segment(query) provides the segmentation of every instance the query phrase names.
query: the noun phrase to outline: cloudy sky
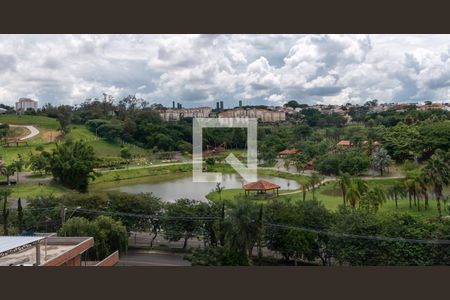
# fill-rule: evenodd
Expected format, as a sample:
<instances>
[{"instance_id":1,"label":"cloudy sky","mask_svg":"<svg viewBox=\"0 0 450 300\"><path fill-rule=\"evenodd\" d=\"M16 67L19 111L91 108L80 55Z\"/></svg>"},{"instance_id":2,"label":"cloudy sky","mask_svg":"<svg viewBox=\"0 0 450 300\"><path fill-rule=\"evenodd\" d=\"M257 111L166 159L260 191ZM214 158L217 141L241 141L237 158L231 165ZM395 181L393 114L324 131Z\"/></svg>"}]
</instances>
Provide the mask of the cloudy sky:
<instances>
[{"instance_id":1,"label":"cloudy sky","mask_svg":"<svg viewBox=\"0 0 450 300\"><path fill-rule=\"evenodd\" d=\"M264 104L277 105L293 99L306 103L361 103L371 99L377 99L381 102L423 101L428 100L448 102L450 82L450 35L0 35L0 103L10 104L22 97L30 97L39 101L41 105L48 102L55 104L76 104L88 98L102 97L102 93L113 95L117 100L132 93L150 102L171 105L172 100L182 102L184 106L213 105L216 100L223 100L226 106L235 106L240 99L246 104Z\"/></svg>"}]
</instances>

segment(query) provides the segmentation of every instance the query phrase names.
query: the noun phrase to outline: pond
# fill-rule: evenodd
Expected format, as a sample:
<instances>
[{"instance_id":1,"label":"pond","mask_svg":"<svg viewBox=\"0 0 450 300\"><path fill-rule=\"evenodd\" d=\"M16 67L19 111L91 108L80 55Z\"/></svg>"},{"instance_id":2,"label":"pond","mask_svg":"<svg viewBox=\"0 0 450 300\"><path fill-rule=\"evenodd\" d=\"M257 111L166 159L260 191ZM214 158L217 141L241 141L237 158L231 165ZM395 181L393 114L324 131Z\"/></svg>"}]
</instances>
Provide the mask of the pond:
<instances>
[{"instance_id":1,"label":"pond","mask_svg":"<svg viewBox=\"0 0 450 300\"><path fill-rule=\"evenodd\" d=\"M214 183L193 183L191 176L181 178L173 179L166 181L148 183L127 185L109 189L110 190L117 190L129 193L144 193L151 192L162 199L163 201L172 202L180 198L189 198L203 201L207 201L205 196L215 188L216 184ZM297 181L277 177L260 175L257 180L266 180L278 184L282 190L292 189L290 190L301 188ZM223 174L223 179L222 184L226 189L241 188L244 182L240 176L236 174Z\"/></svg>"}]
</instances>

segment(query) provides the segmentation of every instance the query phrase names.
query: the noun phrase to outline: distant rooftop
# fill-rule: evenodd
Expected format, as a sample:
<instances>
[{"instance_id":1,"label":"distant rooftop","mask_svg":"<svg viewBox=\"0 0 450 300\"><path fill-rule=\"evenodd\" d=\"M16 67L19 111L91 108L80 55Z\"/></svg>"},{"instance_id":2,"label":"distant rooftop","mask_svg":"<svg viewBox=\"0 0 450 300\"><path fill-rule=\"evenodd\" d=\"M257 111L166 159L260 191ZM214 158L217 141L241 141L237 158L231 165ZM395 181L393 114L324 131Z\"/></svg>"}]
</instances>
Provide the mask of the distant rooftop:
<instances>
[{"instance_id":1,"label":"distant rooftop","mask_svg":"<svg viewBox=\"0 0 450 300\"><path fill-rule=\"evenodd\" d=\"M21 98L17 101L20 102L39 102L30 98Z\"/></svg>"}]
</instances>

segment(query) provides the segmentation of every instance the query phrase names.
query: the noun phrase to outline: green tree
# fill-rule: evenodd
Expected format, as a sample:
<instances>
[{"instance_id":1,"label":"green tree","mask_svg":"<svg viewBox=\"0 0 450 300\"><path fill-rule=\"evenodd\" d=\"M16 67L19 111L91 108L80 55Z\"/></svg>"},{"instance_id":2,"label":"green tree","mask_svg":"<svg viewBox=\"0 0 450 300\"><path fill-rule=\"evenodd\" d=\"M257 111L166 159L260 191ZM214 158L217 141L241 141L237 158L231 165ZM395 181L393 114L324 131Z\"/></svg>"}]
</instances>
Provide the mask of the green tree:
<instances>
[{"instance_id":1,"label":"green tree","mask_svg":"<svg viewBox=\"0 0 450 300\"><path fill-rule=\"evenodd\" d=\"M294 165L298 173L303 173L305 169L307 166L308 161L306 157L302 154L298 154L297 156L296 154L293 160L294 161Z\"/></svg>"},{"instance_id":2,"label":"green tree","mask_svg":"<svg viewBox=\"0 0 450 300\"><path fill-rule=\"evenodd\" d=\"M50 154L47 152L42 152L39 154L35 154L37 155L30 154L30 158L29 159L28 164L33 172L37 172L40 176L48 172L50 172Z\"/></svg>"},{"instance_id":3,"label":"green tree","mask_svg":"<svg viewBox=\"0 0 450 300\"><path fill-rule=\"evenodd\" d=\"M308 184L307 183L303 183L301 184L302 194L302 200L304 201L306 200L306 196L308 188Z\"/></svg>"},{"instance_id":4,"label":"green tree","mask_svg":"<svg viewBox=\"0 0 450 300\"><path fill-rule=\"evenodd\" d=\"M284 166L284 168L287 170L285 171L289 171L289 168L292 162L292 160L288 157L289 158L286 158L283 160Z\"/></svg>"},{"instance_id":5,"label":"green tree","mask_svg":"<svg viewBox=\"0 0 450 300\"><path fill-rule=\"evenodd\" d=\"M225 186L222 186L220 182L219 182L215 184L217 185L216 186L214 191L218 193L219 195L219 200L222 201L222 192L225 188Z\"/></svg>"},{"instance_id":6,"label":"green tree","mask_svg":"<svg viewBox=\"0 0 450 300\"><path fill-rule=\"evenodd\" d=\"M444 186L448 186L450 182L450 168L448 162L441 156L443 155L433 154L423 169L423 176L429 184L433 189L435 196L437 204L439 218L443 217L442 216L441 205L442 192Z\"/></svg>"},{"instance_id":7,"label":"green tree","mask_svg":"<svg viewBox=\"0 0 450 300\"><path fill-rule=\"evenodd\" d=\"M127 251L128 245L128 234L125 228L120 221L116 221L108 216L100 216L91 221L82 217L74 217L69 219L58 231L58 236L90 236L94 238L94 247L88 251L89 257L96 260L100 260L103 259L115 251L119 251L119 253L123 254Z\"/></svg>"},{"instance_id":8,"label":"green tree","mask_svg":"<svg viewBox=\"0 0 450 300\"><path fill-rule=\"evenodd\" d=\"M13 161L13 164L15 168L17 177L16 180L17 183L19 183L19 178L20 172L22 172L25 165L26 165L26 161L23 158L21 154L18 154L17 159Z\"/></svg>"},{"instance_id":9,"label":"green tree","mask_svg":"<svg viewBox=\"0 0 450 300\"><path fill-rule=\"evenodd\" d=\"M347 191L351 183L351 178L349 174L347 173L341 173L339 177L336 180L335 185L337 185L341 190L343 201L344 206L346 203L346 197Z\"/></svg>"},{"instance_id":10,"label":"green tree","mask_svg":"<svg viewBox=\"0 0 450 300\"><path fill-rule=\"evenodd\" d=\"M359 187L358 189L358 185L356 182L352 181L347 190L346 198L349 202L352 208L355 208L356 206L359 202L362 196Z\"/></svg>"},{"instance_id":11,"label":"green tree","mask_svg":"<svg viewBox=\"0 0 450 300\"><path fill-rule=\"evenodd\" d=\"M127 168L128 168L132 158L132 155L128 147L122 147L120 151L120 157L126 160L127 162Z\"/></svg>"},{"instance_id":12,"label":"green tree","mask_svg":"<svg viewBox=\"0 0 450 300\"><path fill-rule=\"evenodd\" d=\"M24 217L22 205L20 196L18 199L17 214L17 220L19 233L20 235L23 231Z\"/></svg>"},{"instance_id":13,"label":"green tree","mask_svg":"<svg viewBox=\"0 0 450 300\"><path fill-rule=\"evenodd\" d=\"M260 224L258 223L259 209L257 205L246 199L238 198L230 207L224 228L225 232L225 246L231 251L236 253L241 259L240 265L247 265L251 263L251 253L258 239L260 230Z\"/></svg>"},{"instance_id":14,"label":"green tree","mask_svg":"<svg viewBox=\"0 0 450 300\"><path fill-rule=\"evenodd\" d=\"M377 212L380 206L385 202L387 198L385 193L382 189L378 187L374 187L374 188L369 189L363 196L361 200L361 207L371 211Z\"/></svg>"},{"instance_id":15,"label":"green tree","mask_svg":"<svg viewBox=\"0 0 450 300\"><path fill-rule=\"evenodd\" d=\"M89 179L94 180L98 174L94 172L94 168L96 160L94 149L83 141L76 141L74 142L69 140L61 144L56 144L56 147L51 154L49 159L50 169L56 181L70 188L76 189L81 192L87 192Z\"/></svg>"},{"instance_id":16,"label":"green tree","mask_svg":"<svg viewBox=\"0 0 450 300\"><path fill-rule=\"evenodd\" d=\"M10 177L13 176L16 171L15 166L14 164L7 165L3 164L4 165L0 165L0 174L4 175L5 176L7 180L7 184L10 185Z\"/></svg>"},{"instance_id":17,"label":"green tree","mask_svg":"<svg viewBox=\"0 0 450 300\"><path fill-rule=\"evenodd\" d=\"M0 195L3 199L3 207L2 211L3 221L3 235L8 235L8 219L10 212L9 208L7 207L8 203L8 197L11 193L11 190L8 188L1 188L0 191Z\"/></svg>"},{"instance_id":18,"label":"green tree","mask_svg":"<svg viewBox=\"0 0 450 300\"><path fill-rule=\"evenodd\" d=\"M208 164L206 165L210 167L214 165L215 165L216 161L214 157L210 157L206 158L205 163Z\"/></svg>"},{"instance_id":19,"label":"green tree","mask_svg":"<svg viewBox=\"0 0 450 300\"><path fill-rule=\"evenodd\" d=\"M184 238L183 249L186 249L188 240L201 232L203 223L201 219L201 206L205 205L199 201L183 198L173 203L167 203L166 210L163 220L162 225L164 236L170 241L177 241Z\"/></svg>"},{"instance_id":20,"label":"green tree","mask_svg":"<svg viewBox=\"0 0 450 300\"><path fill-rule=\"evenodd\" d=\"M313 199L314 200L316 199L315 194L316 188L318 188L323 180L323 177L321 176L316 172L312 172L310 178L309 176L309 180L308 184L312 191Z\"/></svg>"},{"instance_id":21,"label":"green tree","mask_svg":"<svg viewBox=\"0 0 450 300\"><path fill-rule=\"evenodd\" d=\"M9 128L10 129L8 124L0 124L0 138L4 139L5 138L6 138L9 132Z\"/></svg>"},{"instance_id":22,"label":"green tree","mask_svg":"<svg viewBox=\"0 0 450 300\"><path fill-rule=\"evenodd\" d=\"M114 217L114 218L120 221L127 229L127 231L138 231L145 232L150 231L152 235L150 243L150 247L153 247L153 244L157 236L161 226L161 219L163 212L163 204L160 199L151 193L130 194L119 192L110 192L106 195L108 199L107 204L107 209L113 213L121 213ZM94 201L91 199L86 199L88 203L89 204ZM72 205L82 205L82 203L78 202Z\"/></svg>"},{"instance_id":23,"label":"green tree","mask_svg":"<svg viewBox=\"0 0 450 300\"><path fill-rule=\"evenodd\" d=\"M70 126L72 117L71 108L70 106L61 106L60 112L57 115L57 119L59 123L59 130L61 130L64 134L68 134L70 131Z\"/></svg>"},{"instance_id":24,"label":"green tree","mask_svg":"<svg viewBox=\"0 0 450 300\"><path fill-rule=\"evenodd\" d=\"M382 148L380 148L380 149L374 152L373 155L372 161L374 168L380 172L380 176L383 176L383 174L385 170L389 166L391 159L386 149Z\"/></svg>"},{"instance_id":25,"label":"green tree","mask_svg":"<svg viewBox=\"0 0 450 300\"><path fill-rule=\"evenodd\" d=\"M400 199L406 196L405 188L403 183L401 182L395 182L393 185L388 188L388 192L387 193L389 198L393 199L395 201L395 205L398 210L398 199Z\"/></svg>"}]
</instances>

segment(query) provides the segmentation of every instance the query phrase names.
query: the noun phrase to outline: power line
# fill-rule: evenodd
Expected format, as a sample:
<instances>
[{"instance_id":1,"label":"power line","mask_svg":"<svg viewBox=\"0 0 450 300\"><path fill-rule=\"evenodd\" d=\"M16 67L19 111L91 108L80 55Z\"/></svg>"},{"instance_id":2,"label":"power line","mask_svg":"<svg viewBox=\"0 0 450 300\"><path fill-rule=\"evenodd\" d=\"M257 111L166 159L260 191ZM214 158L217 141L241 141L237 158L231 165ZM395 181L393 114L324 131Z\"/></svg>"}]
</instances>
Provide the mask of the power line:
<instances>
[{"instance_id":1,"label":"power line","mask_svg":"<svg viewBox=\"0 0 450 300\"><path fill-rule=\"evenodd\" d=\"M377 236L370 236L335 232L326 230L322 230L304 227L299 227L280 224L268 223L264 223L263 226L278 228L286 230L294 230L319 234L340 238L347 238L379 241L398 242L403 242L421 244L429 244L450 245L450 240L426 239L399 238L395 237ZM105 215L129 217L133 217L145 219L167 220L196 221L212 221L220 219L220 217L212 216L176 216L154 215L130 213L121 212L103 211L99 210L67 207L69 208L83 213L99 215ZM49 207L47 208L37 208L32 210L51 210L59 207Z\"/></svg>"},{"instance_id":2,"label":"power line","mask_svg":"<svg viewBox=\"0 0 450 300\"><path fill-rule=\"evenodd\" d=\"M133 217L149 219L175 220L214 220L219 219L219 217L211 216L176 216L154 215L141 214L131 213L117 212L107 211L103 211L91 209L85 209L81 208L79 209L73 208L80 212L82 212L90 214L100 214L120 216Z\"/></svg>"},{"instance_id":3,"label":"power line","mask_svg":"<svg viewBox=\"0 0 450 300\"><path fill-rule=\"evenodd\" d=\"M399 242L403 242L423 244L441 244L450 245L450 240L425 239L400 238L380 236L370 236L342 233L335 232L323 230L319 230L310 228L302 227L297 227L278 224L269 223L265 223L264 226L274 227L289 230L295 230L313 233L322 234L335 237L342 238L347 238L360 239L380 241Z\"/></svg>"}]
</instances>

